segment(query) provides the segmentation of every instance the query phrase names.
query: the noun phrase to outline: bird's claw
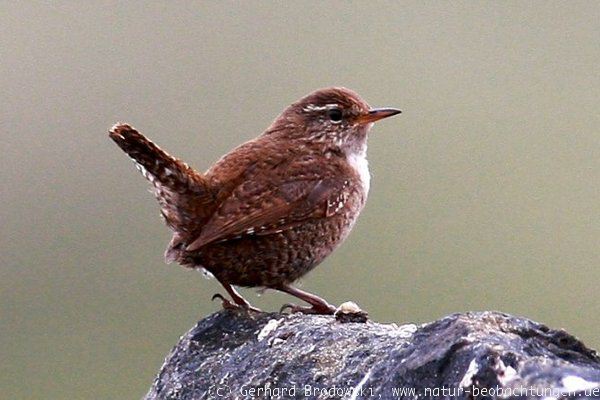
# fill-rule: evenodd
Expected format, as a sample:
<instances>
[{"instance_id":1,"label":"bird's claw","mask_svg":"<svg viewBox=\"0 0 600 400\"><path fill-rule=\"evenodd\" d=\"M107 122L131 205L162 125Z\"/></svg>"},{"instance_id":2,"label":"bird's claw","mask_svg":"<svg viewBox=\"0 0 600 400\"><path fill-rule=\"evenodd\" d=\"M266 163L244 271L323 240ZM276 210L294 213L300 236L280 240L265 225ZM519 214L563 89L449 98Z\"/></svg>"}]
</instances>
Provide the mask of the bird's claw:
<instances>
[{"instance_id":1,"label":"bird's claw","mask_svg":"<svg viewBox=\"0 0 600 400\"><path fill-rule=\"evenodd\" d=\"M221 295L221 294L217 293L212 296L211 301L213 301L216 299L222 300L221 301L223 309L230 310L236 310L241 308L241 307L232 302Z\"/></svg>"},{"instance_id":2,"label":"bird's claw","mask_svg":"<svg viewBox=\"0 0 600 400\"><path fill-rule=\"evenodd\" d=\"M228 310L240 310L257 312L261 312L263 311L251 305L250 303L246 302L240 304L232 302L221 295L221 294L217 293L212 296L211 301L217 299L221 300L222 305L223 309Z\"/></svg>"},{"instance_id":3,"label":"bird's claw","mask_svg":"<svg viewBox=\"0 0 600 400\"><path fill-rule=\"evenodd\" d=\"M290 303L286 303L280 308L280 314L289 309L290 314L296 313L309 314L329 315L333 315L336 309L334 306L327 304L323 304L322 306L318 306L314 305L310 307L304 306L300 306Z\"/></svg>"}]
</instances>

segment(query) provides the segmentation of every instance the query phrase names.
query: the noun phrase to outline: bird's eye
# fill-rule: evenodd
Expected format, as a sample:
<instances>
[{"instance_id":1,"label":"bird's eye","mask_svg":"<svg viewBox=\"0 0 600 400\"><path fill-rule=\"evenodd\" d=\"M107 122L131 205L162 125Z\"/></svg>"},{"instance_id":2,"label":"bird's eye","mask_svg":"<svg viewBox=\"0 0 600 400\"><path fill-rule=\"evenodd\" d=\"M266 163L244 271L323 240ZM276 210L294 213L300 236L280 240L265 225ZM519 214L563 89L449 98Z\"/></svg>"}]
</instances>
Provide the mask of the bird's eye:
<instances>
[{"instance_id":1,"label":"bird's eye","mask_svg":"<svg viewBox=\"0 0 600 400\"><path fill-rule=\"evenodd\" d=\"M331 122L336 123L340 123L342 120L343 115L341 110L338 108L333 108L329 110L328 110L327 114Z\"/></svg>"}]
</instances>

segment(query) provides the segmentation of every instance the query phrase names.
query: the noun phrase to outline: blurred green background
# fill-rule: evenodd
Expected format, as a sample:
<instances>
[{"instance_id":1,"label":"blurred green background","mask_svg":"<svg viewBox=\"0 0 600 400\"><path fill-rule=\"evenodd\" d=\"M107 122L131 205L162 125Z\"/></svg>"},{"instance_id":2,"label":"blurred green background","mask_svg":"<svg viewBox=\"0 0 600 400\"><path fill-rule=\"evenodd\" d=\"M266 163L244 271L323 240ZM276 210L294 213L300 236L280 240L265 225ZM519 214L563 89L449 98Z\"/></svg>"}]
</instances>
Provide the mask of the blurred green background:
<instances>
[{"instance_id":1,"label":"blurred green background","mask_svg":"<svg viewBox=\"0 0 600 400\"><path fill-rule=\"evenodd\" d=\"M98 399L139 398L146 392L169 349L194 322L219 308L209 297L222 289L196 272L163 264L163 251L170 237L145 182L122 152L107 138L106 131L116 121L129 121L167 150L203 170L236 145L259 134L284 107L306 93L323 86L344 85L357 91L373 106L395 106L405 113L375 126L370 138L369 157L373 177L369 203L348 242L303 281L302 287L337 303L354 299L378 321L427 322L452 312L492 309L522 315L574 333L592 347L599 347L600 299L597 293L600 270L600 5L596 2L414 2L312 2L292 3L204 2L82 2L2 4L0 14L1 149L0 326L0 386L3 398L52 399ZM269 292L260 297L250 290L244 292L255 305L274 311L291 298Z\"/></svg>"}]
</instances>

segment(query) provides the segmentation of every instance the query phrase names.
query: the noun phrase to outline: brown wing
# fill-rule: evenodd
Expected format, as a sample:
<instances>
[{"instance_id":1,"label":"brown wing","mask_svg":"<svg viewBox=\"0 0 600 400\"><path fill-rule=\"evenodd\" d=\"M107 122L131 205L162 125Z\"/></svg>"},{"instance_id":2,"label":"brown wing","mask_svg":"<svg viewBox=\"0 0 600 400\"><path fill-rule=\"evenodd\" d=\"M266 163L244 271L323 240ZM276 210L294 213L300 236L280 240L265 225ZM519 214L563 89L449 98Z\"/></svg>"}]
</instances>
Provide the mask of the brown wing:
<instances>
[{"instance_id":1,"label":"brown wing","mask_svg":"<svg viewBox=\"0 0 600 400\"><path fill-rule=\"evenodd\" d=\"M187 251L194 251L212 242L221 241L245 235L266 235L289 229L310 218L323 217L329 217L340 211L347 198L347 189L348 181L344 179L328 178L319 180L291 179L279 184L269 183L260 184L255 181L247 181L234 190L230 197L226 199L218 211L205 225L200 236L187 246Z\"/></svg>"}]
</instances>

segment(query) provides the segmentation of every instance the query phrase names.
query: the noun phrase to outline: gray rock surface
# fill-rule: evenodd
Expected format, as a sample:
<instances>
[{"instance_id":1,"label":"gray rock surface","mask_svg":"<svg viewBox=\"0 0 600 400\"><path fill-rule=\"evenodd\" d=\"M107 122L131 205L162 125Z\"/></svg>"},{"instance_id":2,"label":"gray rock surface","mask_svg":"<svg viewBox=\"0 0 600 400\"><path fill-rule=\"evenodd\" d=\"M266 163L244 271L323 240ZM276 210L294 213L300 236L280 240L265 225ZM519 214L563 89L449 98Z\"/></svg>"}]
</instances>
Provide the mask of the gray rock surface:
<instances>
[{"instance_id":1,"label":"gray rock surface","mask_svg":"<svg viewBox=\"0 0 600 400\"><path fill-rule=\"evenodd\" d=\"M541 398L554 399L579 398L600 398L600 360L597 354L571 335L525 319L495 312L455 314L434 322L418 326L373 323L342 323L329 316L286 315L271 313L253 314L223 310L202 320L183 337L168 356L145 399L365 399L436 399Z\"/></svg>"}]
</instances>

